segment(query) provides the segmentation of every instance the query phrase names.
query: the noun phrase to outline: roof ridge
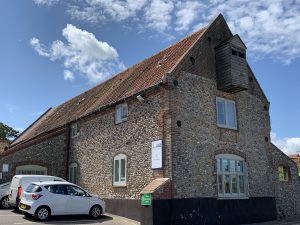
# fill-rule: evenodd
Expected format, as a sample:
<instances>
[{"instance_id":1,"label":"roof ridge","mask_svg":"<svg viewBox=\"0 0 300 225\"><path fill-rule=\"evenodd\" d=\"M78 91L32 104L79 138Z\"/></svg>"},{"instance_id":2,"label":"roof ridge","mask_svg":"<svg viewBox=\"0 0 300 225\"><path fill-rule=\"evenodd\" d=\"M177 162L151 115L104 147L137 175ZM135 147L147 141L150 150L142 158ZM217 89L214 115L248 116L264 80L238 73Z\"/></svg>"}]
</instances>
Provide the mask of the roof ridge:
<instances>
[{"instance_id":1,"label":"roof ridge","mask_svg":"<svg viewBox=\"0 0 300 225\"><path fill-rule=\"evenodd\" d=\"M138 62L130 67L129 67L122 71L107 79L102 82L97 84L89 89L61 103L54 107L52 108L54 109L58 108L64 104L71 101L76 98L94 89L99 87L99 86L103 85L109 81L110 81L117 78L120 75L127 72L129 70L140 65L144 62L154 57L176 45L189 38L197 33L203 32L209 26L206 26L194 32L187 36L172 44L158 52ZM189 50L190 49L186 50L189 51Z\"/></svg>"},{"instance_id":2,"label":"roof ridge","mask_svg":"<svg viewBox=\"0 0 300 225\"><path fill-rule=\"evenodd\" d=\"M38 120L41 122L32 124L31 129L27 129L15 143L19 143L23 140L28 140L38 135L54 129L60 126L69 124L91 114L97 112L107 106L115 104L137 93L140 93L153 87L164 81L164 78L169 72L182 58L182 56L186 55L204 33L209 27L205 26L154 54L111 77L66 101L52 108L51 113L48 117L43 116Z\"/></svg>"}]
</instances>

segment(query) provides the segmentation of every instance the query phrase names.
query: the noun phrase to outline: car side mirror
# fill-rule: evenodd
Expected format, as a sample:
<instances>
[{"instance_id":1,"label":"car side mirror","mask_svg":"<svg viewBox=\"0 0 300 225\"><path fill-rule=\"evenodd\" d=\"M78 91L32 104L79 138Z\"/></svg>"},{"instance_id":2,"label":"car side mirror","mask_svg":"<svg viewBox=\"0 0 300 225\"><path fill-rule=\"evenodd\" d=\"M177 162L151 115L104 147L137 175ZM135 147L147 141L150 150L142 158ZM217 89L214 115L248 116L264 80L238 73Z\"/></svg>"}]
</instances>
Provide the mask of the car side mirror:
<instances>
[{"instance_id":1,"label":"car side mirror","mask_svg":"<svg viewBox=\"0 0 300 225\"><path fill-rule=\"evenodd\" d=\"M85 197L91 197L91 195L87 193L85 193Z\"/></svg>"}]
</instances>

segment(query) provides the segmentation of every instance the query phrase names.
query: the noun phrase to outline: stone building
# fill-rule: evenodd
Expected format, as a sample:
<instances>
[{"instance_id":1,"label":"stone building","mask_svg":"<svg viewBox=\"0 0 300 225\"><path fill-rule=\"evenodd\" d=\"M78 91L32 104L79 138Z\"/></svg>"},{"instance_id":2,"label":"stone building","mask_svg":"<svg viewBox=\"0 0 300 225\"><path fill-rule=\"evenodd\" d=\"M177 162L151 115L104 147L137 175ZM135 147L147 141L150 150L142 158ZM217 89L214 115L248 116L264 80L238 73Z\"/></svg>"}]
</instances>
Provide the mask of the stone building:
<instances>
[{"instance_id":1,"label":"stone building","mask_svg":"<svg viewBox=\"0 0 300 225\"><path fill-rule=\"evenodd\" d=\"M269 103L246 60L246 46L238 35L233 35L227 25L222 15L218 15L209 25L167 48L124 71L107 81L56 107L49 109L18 137L0 157L0 166L8 168L7 172L3 172L3 180L9 180L16 173L49 174L64 177L88 190L105 198L109 212L139 220L143 224L237 224L264 221L300 215L299 183L296 164L270 143L270 130Z\"/></svg>"},{"instance_id":2,"label":"stone building","mask_svg":"<svg viewBox=\"0 0 300 225\"><path fill-rule=\"evenodd\" d=\"M294 155L288 155L290 159L291 159L297 164L298 170L298 174L300 177L300 155L298 154Z\"/></svg>"}]
</instances>

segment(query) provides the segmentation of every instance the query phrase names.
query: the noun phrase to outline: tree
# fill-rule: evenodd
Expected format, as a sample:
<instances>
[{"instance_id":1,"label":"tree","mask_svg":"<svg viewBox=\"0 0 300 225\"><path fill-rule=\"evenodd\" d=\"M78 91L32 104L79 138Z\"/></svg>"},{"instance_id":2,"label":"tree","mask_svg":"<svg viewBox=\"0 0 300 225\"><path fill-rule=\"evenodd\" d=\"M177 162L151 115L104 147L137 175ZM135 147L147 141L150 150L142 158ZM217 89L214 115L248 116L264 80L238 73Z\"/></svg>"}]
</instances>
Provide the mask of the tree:
<instances>
[{"instance_id":1,"label":"tree","mask_svg":"<svg viewBox=\"0 0 300 225\"><path fill-rule=\"evenodd\" d=\"M16 131L16 130L1 122L0 123L0 139L4 140L8 140L8 141L15 138L19 135L19 131Z\"/></svg>"}]
</instances>

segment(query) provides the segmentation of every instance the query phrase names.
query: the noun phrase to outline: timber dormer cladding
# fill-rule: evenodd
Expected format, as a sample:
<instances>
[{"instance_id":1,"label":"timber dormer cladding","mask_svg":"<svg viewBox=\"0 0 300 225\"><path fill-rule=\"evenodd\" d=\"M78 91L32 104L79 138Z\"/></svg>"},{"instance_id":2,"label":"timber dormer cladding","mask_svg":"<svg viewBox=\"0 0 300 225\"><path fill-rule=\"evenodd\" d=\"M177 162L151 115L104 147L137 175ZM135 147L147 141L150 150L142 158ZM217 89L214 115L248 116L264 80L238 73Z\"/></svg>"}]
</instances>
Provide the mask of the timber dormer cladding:
<instances>
[{"instance_id":1,"label":"timber dormer cladding","mask_svg":"<svg viewBox=\"0 0 300 225\"><path fill-rule=\"evenodd\" d=\"M246 47L238 35L234 35L233 37L217 46L215 49L216 59L217 86L221 90L226 92L235 93L244 90L248 90L248 70L246 58Z\"/></svg>"}]
</instances>

